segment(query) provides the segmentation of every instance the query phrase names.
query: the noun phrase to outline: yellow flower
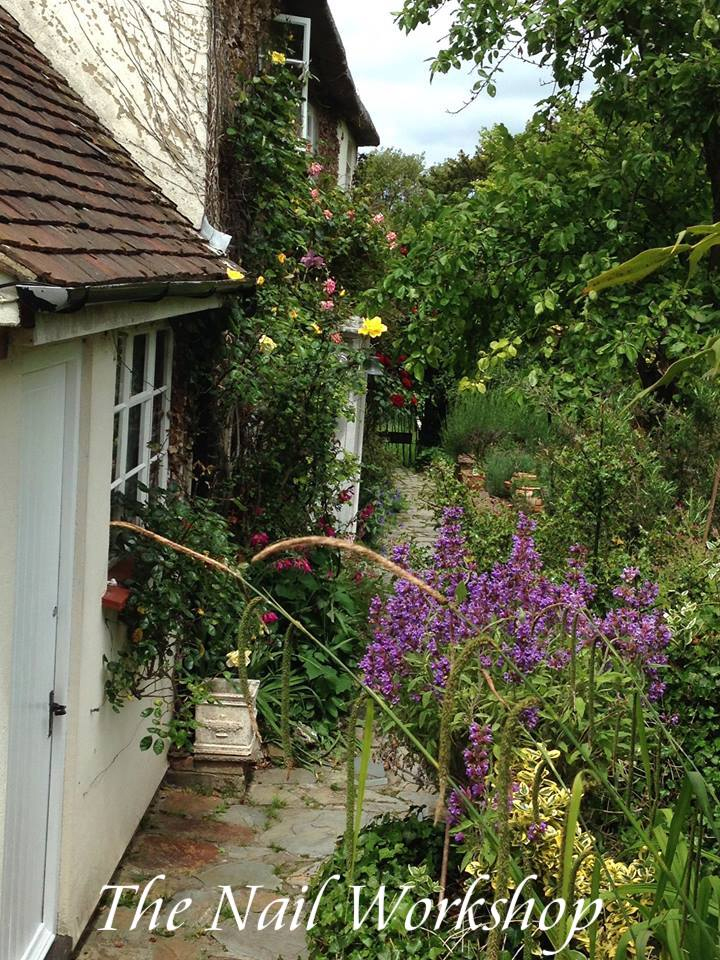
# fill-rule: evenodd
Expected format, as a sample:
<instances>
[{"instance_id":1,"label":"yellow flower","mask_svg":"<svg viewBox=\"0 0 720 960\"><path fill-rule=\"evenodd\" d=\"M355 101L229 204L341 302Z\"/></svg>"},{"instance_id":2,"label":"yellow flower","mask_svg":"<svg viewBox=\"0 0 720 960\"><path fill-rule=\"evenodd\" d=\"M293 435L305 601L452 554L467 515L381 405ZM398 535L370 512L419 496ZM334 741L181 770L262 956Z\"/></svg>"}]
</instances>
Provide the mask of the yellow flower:
<instances>
[{"instance_id":1,"label":"yellow flower","mask_svg":"<svg viewBox=\"0 0 720 960\"><path fill-rule=\"evenodd\" d=\"M388 329L379 316L371 318L365 318L358 332L362 336L367 336L371 338L375 338L381 336Z\"/></svg>"},{"instance_id":2,"label":"yellow flower","mask_svg":"<svg viewBox=\"0 0 720 960\"><path fill-rule=\"evenodd\" d=\"M277 254L277 259L278 261L281 265L285 263L287 259L287 256L282 252L281 252Z\"/></svg>"},{"instance_id":3,"label":"yellow flower","mask_svg":"<svg viewBox=\"0 0 720 960\"><path fill-rule=\"evenodd\" d=\"M273 64L280 65L284 65L286 62L286 57L283 53L276 51L272 51L271 56L271 60Z\"/></svg>"},{"instance_id":4,"label":"yellow flower","mask_svg":"<svg viewBox=\"0 0 720 960\"><path fill-rule=\"evenodd\" d=\"M227 275L230 280L241 281L245 279L245 274L238 270L227 268Z\"/></svg>"},{"instance_id":5,"label":"yellow flower","mask_svg":"<svg viewBox=\"0 0 720 960\"><path fill-rule=\"evenodd\" d=\"M239 668L240 664L240 650L234 650L229 653L226 659L227 666L230 667ZM251 657L251 651L246 649L244 652L245 660L245 667L249 664Z\"/></svg>"},{"instance_id":6,"label":"yellow flower","mask_svg":"<svg viewBox=\"0 0 720 960\"><path fill-rule=\"evenodd\" d=\"M273 352L277 347L277 343L273 339L266 335L262 335L259 339L259 348L262 353L268 354Z\"/></svg>"},{"instance_id":7,"label":"yellow flower","mask_svg":"<svg viewBox=\"0 0 720 960\"><path fill-rule=\"evenodd\" d=\"M319 335L322 334L322 330L320 326L315 322L314 321L311 325L313 332Z\"/></svg>"},{"instance_id":8,"label":"yellow flower","mask_svg":"<svg viewBox=\"0 0 720 960\"><path fill-rule=\"evenodd\" d=\"M257 286L261 286L265 284L265 279L263 275L261 275L257 277L256 282Z\"/></svg>"},{"instance_id":9,"label":"yellow flower","mask_svg":"<svg viewBox=\"0 0 720 960\"><path fill-rule=\"evenodd\" d=\"M289 315L290 319L294 320L298 318L299 314L299 313L296 309L292 309L289 311Z\"/></svg>"},{"instance_id":10,"label":"yellow flower","mask_svg":"<svg viewBox=\"0 0 720 960\"><path fill-rule=\"evenodd\" d=\"M205 614L205 610L202 608L197 608L197 612L198 616L203 617Z\"/></svg>"},{"instance_id":11,"label":"yellow flower","mask_svg":"<svg viewBox=\"0 0 720 960\"><path fill-rule=\"evenodd\" d=\"M346 291L345 289L341 289L339 293L340 298L341 297L345 297L346 295Z\"/></svg>"}]
</instances>

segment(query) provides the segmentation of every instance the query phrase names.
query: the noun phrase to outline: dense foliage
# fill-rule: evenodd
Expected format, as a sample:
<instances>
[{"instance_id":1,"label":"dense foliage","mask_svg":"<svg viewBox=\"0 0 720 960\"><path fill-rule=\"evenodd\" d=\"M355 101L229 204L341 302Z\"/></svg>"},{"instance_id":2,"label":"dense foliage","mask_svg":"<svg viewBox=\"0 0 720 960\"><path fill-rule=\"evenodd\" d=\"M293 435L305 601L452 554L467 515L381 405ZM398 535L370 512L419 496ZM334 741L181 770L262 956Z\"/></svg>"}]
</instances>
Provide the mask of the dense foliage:
<instances>
[{"instance_id":1,"label":"dense foliage","mask_svg":"<svg viewBox=\"0 0 720 960\"><path fill-rule=\"evenodd\" d=\"M371 305L398 317L400 343L415 376L437 371L451 391L456 380L466 376L465 386L481 389L503 368L520 363L530 383L548 382L561 399L581 399L619 379L646 385L656 379L667 363L692 346L700 346L717 320L716 311L699 309L712 297L702 276L687 288L683 272L669 273L638 290L616 290L598 300L580 296L588 280L611 262L655 242L663 244L691 215L703 219L710 203L699 153L676 143L661 151L651 149L652 124L639 123L609 130L592 109L563 105L549 117L537 116L523 133L512 137L502 126L483 134L481 144L488 174L468 192L449 197L427 193L420 215L411 219L399 238L409 251L406 257L395 260L377 288Z\"/></svg>"},{"instance_id":2,"label":"dense foliage","mask_svg":"<svg viewBox=\"0 0 720 960\"><path fill-rule=\"evenodd\" d=\"M333 525L338 498L357 474L358 465L343 457L335 435L340 418L352 416L350 405L353 392L364 389L365 367L371 349L356 351L348 348L346 332L357 327L357 294L383 267L389 246L383 222L363 200L338 188L336 171L326 168L310 154L297 132L299 85L297 77L277 51L241 93L235 126L229 131L237 156L238 192L249 227L243 241L243 267L256 278L254 294L237 301L208 383L213 415L221 426L218 443L207 463L214 498L230 502L238 519L236 530L246 538L261 529L275 536L317 531ZM368 328L368 344L383 333L383 325Z\"/></svg>"}]
</instances>

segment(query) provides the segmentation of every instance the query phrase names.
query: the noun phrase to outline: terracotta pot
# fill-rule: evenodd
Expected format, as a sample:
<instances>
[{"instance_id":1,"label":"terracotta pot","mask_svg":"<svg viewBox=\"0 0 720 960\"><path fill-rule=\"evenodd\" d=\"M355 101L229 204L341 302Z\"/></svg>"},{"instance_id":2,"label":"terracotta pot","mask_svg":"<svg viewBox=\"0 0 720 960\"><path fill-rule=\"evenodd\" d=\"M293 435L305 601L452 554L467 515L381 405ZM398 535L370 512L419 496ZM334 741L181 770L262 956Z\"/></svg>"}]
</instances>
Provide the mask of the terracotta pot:
<instances>
[{"instance_id":1,"label":"terracotta pot","mask_svg":"<svg viewBox=\"0 0 720 960\"><path fill-rule=\"evenodd\" d=\"M462 479L465 485L468 489L477 491L485 489L485 473L468 473L463 475Z\"/></svg>"},{"instance_id":2,"label":"terracotta pot","mask_svg":"<svg viewBox=\"0 0 720 960\"><path fill-rule=\"evenodd\" d=\"M515 488L515 493L516 497L524 499L534 512L542 512L543 508L543 499L538 493L538 488L529 486L520 486Z\"/></svg>"},{"instance_id":3,"label":"terracotta pot","mask_svg":"<svg viewBox=\"0 0 720 960\"><path fill-rule=\"evenodd\" d=\"M537 475L533 473L518 472L513 475L513 481L517 483L519 486L535 488L539 487L540 485Z\"/></svg>"}]
</instances>

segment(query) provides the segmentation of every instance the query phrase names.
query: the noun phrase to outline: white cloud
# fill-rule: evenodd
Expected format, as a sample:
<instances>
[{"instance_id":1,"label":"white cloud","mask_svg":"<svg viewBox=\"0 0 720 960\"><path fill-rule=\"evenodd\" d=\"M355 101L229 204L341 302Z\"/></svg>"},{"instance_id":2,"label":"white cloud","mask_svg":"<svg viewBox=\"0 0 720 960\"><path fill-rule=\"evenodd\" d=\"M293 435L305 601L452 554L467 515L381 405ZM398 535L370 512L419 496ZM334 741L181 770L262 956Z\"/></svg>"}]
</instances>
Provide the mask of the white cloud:
<instances>
[{"instance_id":1,"label":"white cloud","mask_svg":"<svg viewBox=\"0 0 720 960\"><path fill-rule=\"evenodd\" d=\"M511 131L521 130L532 114L536 103L548 95L549 87L543 84L540 71L528 63L510 62L497 84L496 98L483 95L462 111L457 112L467 100L472 81L468 70L453 71L430 82L429 61L439 48L451 20L448 12L439 12L430 26L420 28L407 36L394 24L393 13L402 6L402 0L329 0L347 50L350 66L361 97L370 111L385 147L398 147L408 152L424 153L429 164L440 161L462 149L473 153L480 129L503 121Z\"/></svg>"}]
</instances>

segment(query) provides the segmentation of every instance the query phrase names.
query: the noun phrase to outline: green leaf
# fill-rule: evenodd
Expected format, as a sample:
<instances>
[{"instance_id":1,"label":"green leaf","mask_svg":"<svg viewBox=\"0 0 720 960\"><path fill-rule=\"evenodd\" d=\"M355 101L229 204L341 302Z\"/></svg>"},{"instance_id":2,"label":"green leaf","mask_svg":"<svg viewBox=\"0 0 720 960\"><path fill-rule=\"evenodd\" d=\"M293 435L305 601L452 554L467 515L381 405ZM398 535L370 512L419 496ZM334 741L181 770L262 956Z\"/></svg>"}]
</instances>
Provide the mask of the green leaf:
<instances>
[{"instance_id":1,"label":"green leaf","mask_svg":"<svg viewBox=\"0 0 720 960\"><path fill-rule=\"evenodd\" d=\"M591 279L588 283L583 292L587 294L620 285L637 282L652 274L668 263L677 254L691 249L691 244L679 243L672 246L648 249L635 257L610 269Z\"/></svg>"}]
</instances>

